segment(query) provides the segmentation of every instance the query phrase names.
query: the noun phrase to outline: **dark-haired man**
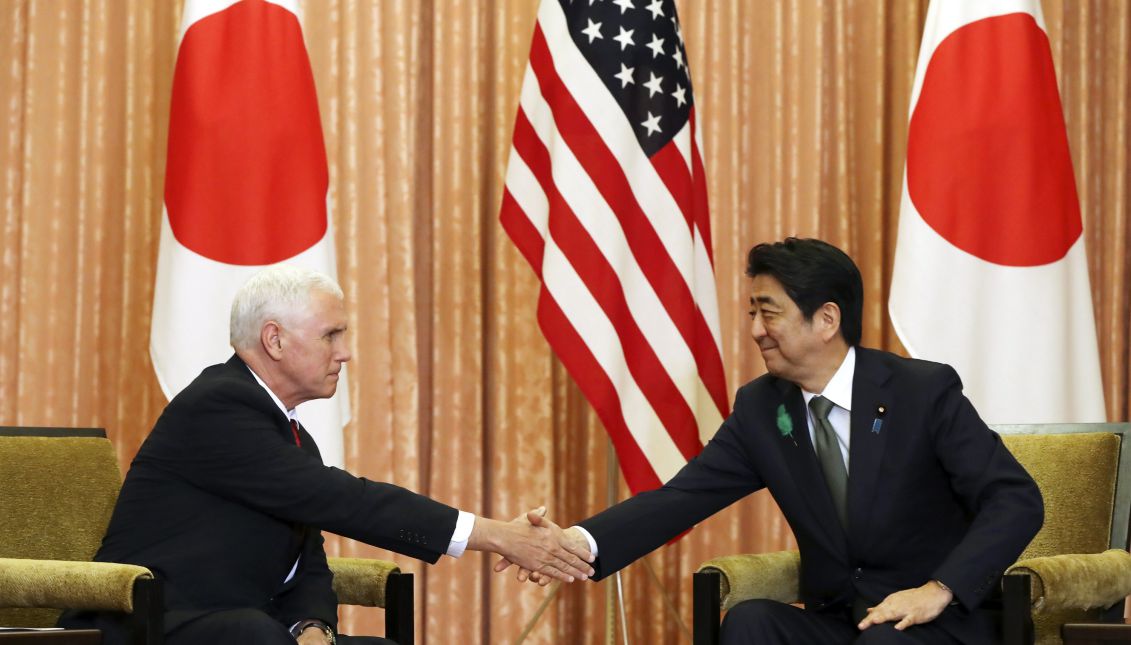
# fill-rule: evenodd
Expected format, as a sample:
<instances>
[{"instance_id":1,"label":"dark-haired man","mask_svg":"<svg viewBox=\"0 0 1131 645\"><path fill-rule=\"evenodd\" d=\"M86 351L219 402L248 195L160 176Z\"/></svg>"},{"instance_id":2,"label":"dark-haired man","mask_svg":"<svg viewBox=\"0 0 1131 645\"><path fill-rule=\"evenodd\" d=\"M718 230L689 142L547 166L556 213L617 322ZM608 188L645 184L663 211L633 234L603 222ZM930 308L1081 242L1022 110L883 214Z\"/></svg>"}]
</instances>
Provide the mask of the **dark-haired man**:
<instances>
[{"instance_id":1,"label":"dark-haired man","mask_svg":"<svg viewBox=\"0 0 1131 645\"><path fill-rule=\"evenodd\" d=\"M733 411L700 455L661 488L631 498L568 529L597 555L595 580L610 575L743 496L766 486L794 531L801 552L801 596L806 609L766 600L745 601L729 611L723 625L724 643L996 643L995 596L1003 569L1014 561L1043 524L1043 506L1037 486L965 399L958 375L951 367L860 347L863 289L859 270L844 252L820 240L790 238L778 243L756 245L749 253L751 332L769 373L741 387Z\"/></svg>"}]
</instances>

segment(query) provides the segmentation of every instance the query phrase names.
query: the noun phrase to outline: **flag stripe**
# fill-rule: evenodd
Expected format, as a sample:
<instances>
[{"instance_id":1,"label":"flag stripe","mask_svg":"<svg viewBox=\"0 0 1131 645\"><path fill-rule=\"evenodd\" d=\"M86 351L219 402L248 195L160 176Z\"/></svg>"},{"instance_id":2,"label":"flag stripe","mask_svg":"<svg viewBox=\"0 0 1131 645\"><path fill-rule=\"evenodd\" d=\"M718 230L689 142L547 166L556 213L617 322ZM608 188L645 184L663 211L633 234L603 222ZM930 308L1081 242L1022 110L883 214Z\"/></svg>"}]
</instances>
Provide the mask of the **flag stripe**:
<instances>
[{"instance_id":1,"label":"flag stripe","mask_svg":"<svg viewBox=\"0 0 1131 645\"><path fill-rule=\"evenodd\" d=\"M631 200L623 204L613 201L619 206L645 216L654 235L662 241L664 253L680 274L684 283L691 283L691 231L682 222L683 218L668 188L650 168L650 161L634 140L633 127L570 39L566 19L558 2L542 2L532 44L530 62L539 73L538 65L555 71L554 96L568 102L562 106L581 118L586 127L577 133L585 135L567 142L587 167L608 171L617 171L620 181L627 184ZM578 140L593 144L604 152L598 159L589 158L578 149ZM559 129L567 129L560 118L556 116ZM599 161L605 165L592 165L590 161ZM624 169L631 169L626 177Z\"/></svg>"},{"instance_id":2,"label":"flag stripe","mask_svg":"<svg viewBox=\"0 0 1131 645\"><path fill-rule=\"evenodd\" d=\"M593 356L584 340L578 335L552 297L543 292L538 304L538 320L545 336L550 339L557 355L595 410L613 441L624 474L631 490L649 490L657 487L663 482L633 439L620 412L620 402L613 384Z\"/></svg>"},{"instance_id":3,"label":"flag stripe","mask_svg":"<svg viewBox=\"0 0 1131 645\"><path fill-rule=\"evenodd\" d=\"M627 369L669 433L687 457L694 456L701 448L698 437L679 430L697 425L689 400L694 400L695 394L677 389L669 374L681 364L689 365L689 360L678 361L670 359L663 365L653 349L658 347L645 339L626 297L644 296L646 285L625 289L620 277L610 264L609 260L586 230L559 191L551 175L551 162L549 152L541 142L521 111L516 121L514 141L515 149L534 174L549 202L549 234L567 258L584 258L584 261L571 261L573 268L612 325L623 349ZM681 347L677 337L669 333L672 343L664 347L664 354L670 355ZM558 158L557 168L569 167L562 153Z\"/></svg>"},{"instance_id":4,"label":"flag stripe","mask_svg":"<svg viewBox=\"0 0 1131 645\"><path fill-rule=\"evenodd\" d=\"M696 361L685 339L676 328L627 248L627 243L611 208L596 191L591 178L565 146L557 148L556 164L553 168L554 181L566 187L564 193L573 213L582 223L607 260L616 270L629 298L631 314L642 329L667 370L674 378L690 408L695 410L699 398L717 400L699 379L688 382ZM549 111L537 89L537 80L529 75L523 90L522 104L516 124L514 163L524 164L528 160L542 168L540 181L544 184L550 183L552 161L546 148L547 143L558 139L552 118L548 118ZM723 412L718 410L701 421L715 428L721 423ZM720 379L720 390L725 390L720 360L717 372ZM584 263L584 255L577 255L567 248L567 253ZM536 146L525 154L518 149L527 145ZM509 186L516 196L521 189ZM547 221L538 212L539 222Z\"/></svg>"},{"instance_id":5,"label":"flag stripe","mask_svg":"<svg viewBox=\"0 0 1131 645\"><path fill-rule=\"evenodd\" d=\"M589 293L569 262L556 245L547 243L543 264L543 279L547 291L567 314L569 322L586 341L589 349L615 387L621 404L619 410L633 438L658 475L665 480L674 474L686 459L659 420L656 412L629 373L624 354L612 325Z\"/></svg>"},{"instance_id":6,"label":"flag stripe","mask_svg":"<svg viewBox=\"0 0 1131 645\"><path fill-rule=\"evenodd\" d=\"M611 51L601 49L599 24L621 19L600 6L544 0L540 8L522 88L500 214L501 223L542 281L537 314L542 331L605 425L620 458L623 471L634 493L658 486L697 454L728 412L709 237L703 235L707 203L695 190L705 190L695 136L690 95L669 93L674 86L691 88L679 54L684 53L671 0L657 0L664 19L650 25L669 43L673 57L647 58L638 51L615 52L627 57L614 84ZM634 86L650 77L647 94ZM642 11L623 19L646 20Z\"/></svg>"},{"instance_id":7,"label":"flag stripe","mask_svg":"<svg viewBox=\"0 0 1131 645\"><path fill-rule=\"evenodd\" d=\"M689 286L693 281L685 280L675 263L672 254L641 209L623 168L573 98L554 69L545 40L537 26L531 53L531 65L545 100L543 104L552 112L558 133L583 167L588 170L588 176L607 204L618 204L611 212L620 224L628 246L652 289L660 300L687 347L696 348L694 339L699 333L714 337L696 305ZM698 369L706 373L705 384L713 400L725 399L725 385L720 354L709 351L706 356L696 356ZM693 240L689 235L686 239L688 264L693 266ZM531 112L524 93L523 111ZM690 233L684 222L677 220L677 225ZM658 189L669 193L661 182ZM648 174L638 167L636 174ZM725 403L720 409L720 416L726 408ZM679 209L673 202L673 210Z\"/></svg>"},{"instance_id":8,"label":"flag stripe","mask_svg":"<svg viewBox=\"0 0 1131 645\"><path fill-rule=\"evenodd\" d=\"M700 240L712 240L709 212L705 167L700 152L702 145L700 141L701 133L697 126L697 114L694 106L690 112L689 122L692 129L692 144L691 148L693 195L692 219ZM711 247L708 243L704 248L710 265L714 266L713 252ZM717 321L711 328L717 340L721 337ZM710 291L714 300L716 293L713 282ZM717 306L710 310L717 313Z\"/></svg>"},{"instance_id":9,"label":"flag stripe","mask_svg":"<svg viewBox=\"0 0 1131 645\"><path fill-rule=\"evenodd\" d=\"M668 186L677 205L684 217L689 230L693 227L692 214L692 198L691 193L692 185L690 169L676 143L682 134L677 134L671 142L651 157L651 162L661 180Z\"/></svg>"}]
</instances>

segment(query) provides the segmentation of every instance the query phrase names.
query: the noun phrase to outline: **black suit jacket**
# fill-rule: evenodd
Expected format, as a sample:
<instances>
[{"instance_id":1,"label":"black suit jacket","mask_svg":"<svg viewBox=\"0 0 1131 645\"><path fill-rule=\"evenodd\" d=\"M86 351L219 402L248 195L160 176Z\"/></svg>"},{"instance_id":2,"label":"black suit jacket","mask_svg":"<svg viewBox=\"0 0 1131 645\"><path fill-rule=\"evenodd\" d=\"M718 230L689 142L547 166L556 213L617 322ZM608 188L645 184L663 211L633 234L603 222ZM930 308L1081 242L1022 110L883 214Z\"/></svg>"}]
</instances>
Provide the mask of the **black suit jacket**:
<instances>
[{"instance_id":1,"label":"black suit jacket","mask_svg":"<svg viewBox=\"0 0 1131 645\"><path fill-rule=\"evenodd\" d=\"M840 525L808 435L805 404L798 386L767 374L741 387L733 411L709 444L662 488L636 496L581 523L598 542L597 578L609 575L661 545L684 530L753 491L768 487L794 532L801 554L801 597L807 608L818 610L850 606L858 599L873 605L891 593L937 579L951 587L959 604L947 609L936 621L964 643L993 642L995 629L989 616L978 610L996 590L1003 570L1017 558L1043 523L1043 503L1036 485L964 397L958 375L948 366L857 347L852 399L847 530ZM787 414L792 424L778 423L779 410Z\"/></svg>"},{"instance_id":2,"label":"black suit jacket","mask_svg":"<svg viewBox=\"0 0 1131 645\"><path fill-rule=\"evenodd\" d=\"M432 563L445 553L456 524L458 510L394 485L370 481L322 464L315 441L301 429L302 447L296 446L288 419L237 356L226 363L209 367L169 403L136 456L127 475L96 560L148 566L165 583L167 632L200 615L222 609L257 608L266 610L287 625L304 618L316 618L336 627L337 604L323 547L322 529ZM71 626L96 618L89 615L63 617ZM289 582L283 583L300 553L298 570Z\"/></svg>"}]
</instances>

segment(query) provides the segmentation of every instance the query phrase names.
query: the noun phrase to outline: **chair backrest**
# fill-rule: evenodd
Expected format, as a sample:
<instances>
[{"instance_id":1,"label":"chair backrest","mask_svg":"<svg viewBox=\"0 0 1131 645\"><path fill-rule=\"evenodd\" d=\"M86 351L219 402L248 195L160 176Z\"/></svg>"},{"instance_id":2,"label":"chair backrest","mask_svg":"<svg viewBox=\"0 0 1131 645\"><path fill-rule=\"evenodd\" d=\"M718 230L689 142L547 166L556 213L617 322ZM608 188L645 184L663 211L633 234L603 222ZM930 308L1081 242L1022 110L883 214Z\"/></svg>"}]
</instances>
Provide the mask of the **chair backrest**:
<instances>
[{"instance_id":1,"label":"chair backrest","mask_svg":"<svg viewBox=\"0 0 1131 645\"><path fill-rule=\"evenodd\" d=\"M1022 555L1021 559L1061 554L1098 553L1110 548L1127 549L1129 521L1131 513L1131 449L1124 449L1131 432L1131 423L1094 423L1090 424L1038 424L993 426L1011 452L1036 481L1044 497L1045 519L1043 527ZM1036 616L1037 642L1059 642L1059 626L1066 622L1090 622L1100 617L1098 611L1047 612Z\"/></svg>"},{"instance_id":2,"label":"chair backrest","mask_svg":"<svg viewBox=\"0 0 1131 645\"><path fill-rule=\"evenodd\" d=\"M102 429L0 427L0 516L5 524L0 536L0 557L37 559L89 561L98 549L107 526L121 485L121 475L112 445ZM41 626L53 624L59 610L0 609L0 625Z\"/></svg>"}]
</instances>

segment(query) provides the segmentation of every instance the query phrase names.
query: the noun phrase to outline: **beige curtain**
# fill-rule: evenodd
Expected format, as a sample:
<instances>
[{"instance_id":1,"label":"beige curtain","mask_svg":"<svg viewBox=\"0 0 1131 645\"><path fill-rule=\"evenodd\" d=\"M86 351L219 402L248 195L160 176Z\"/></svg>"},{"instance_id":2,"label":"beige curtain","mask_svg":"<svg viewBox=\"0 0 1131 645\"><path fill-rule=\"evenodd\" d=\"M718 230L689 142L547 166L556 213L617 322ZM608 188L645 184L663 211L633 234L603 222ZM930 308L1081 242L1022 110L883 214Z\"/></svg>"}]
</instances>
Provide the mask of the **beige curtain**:
<instances>
[{"instance_id":1,"label":"beige curtain","mask_svg":"<svg viewBox=\"0 0 1131 645\"><path fill-rule=\"evenodd\" d=\"M347 466L356 473L405 485L467 510L504 518L544 502L562 523L580 519L606 506L606 442L603 430L539 333L534 316L538 282L496 222L506 155L538 1L307 0L304 25L325 125L340 274L351 307L353 423L346 429ZM7 0L0 4L0 205L0 424L107 427L125 468L164 405L148 358L148 331L161 208L168 106L181 3L162 0ZM728 385L732 390L764 369L746 334L742 262L749 245L790 235L820 236L848 250L860 264L866 283L865 344L899 351L885 309L895 239L909 97L926 1L684 1L680 10L704 128ZM1082 205L1109 419L1128 420L1129 255L1128 130L1131 5L1120 0L1045 0L1044 9L1060 82ZM489 573L490 559L475 553L431 567L335 537L332 552L392 557L417 575L418 634L422 642L512 642L548 592ZM646 558L686 624L690 621L690 572L708 556L789 547L793 539L769 497L762 492L705 522L685 539ZM527 642L603 642L605 583L564 587ZM642 564L624 573L630 638L643 643L687 642ZM342 628L355 633L382 631L380 610L345 609Z\"/></svg>"}]
</instances>

